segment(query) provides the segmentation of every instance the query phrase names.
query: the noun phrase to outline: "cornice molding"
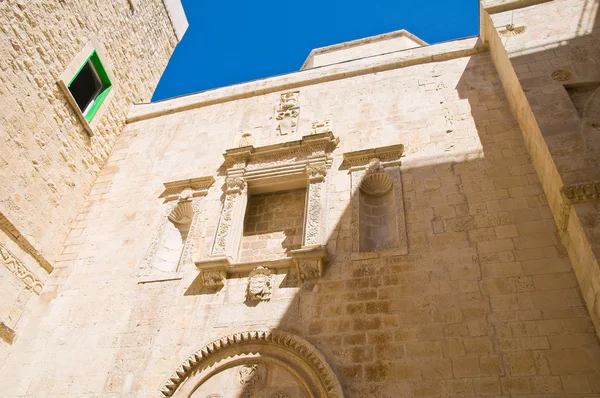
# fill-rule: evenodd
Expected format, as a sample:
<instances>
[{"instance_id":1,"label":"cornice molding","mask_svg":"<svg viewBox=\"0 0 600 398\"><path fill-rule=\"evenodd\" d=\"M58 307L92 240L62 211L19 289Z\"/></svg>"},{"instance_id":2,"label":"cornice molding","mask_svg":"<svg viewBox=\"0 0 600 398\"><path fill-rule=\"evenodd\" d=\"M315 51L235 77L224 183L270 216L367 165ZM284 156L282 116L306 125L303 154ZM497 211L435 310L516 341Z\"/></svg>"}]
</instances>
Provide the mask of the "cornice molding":
<instances>
[{"instance_id":1,"label":"cornice molding","mask_svg":"<svg viewBox=\"0 0 600 398\"><path fill-rule=\"evenodd\" d=\"M548 2L555 1L553 0L488 0L486 1L482 1L482 8L489 14L493 14L502 12L511 11Z\"/></svg>"},{"instance_id":2,"label":"cornice molding","mask_svg":"<svg viewBox=\"0 0 600 398\"><path fill-rule=\"evenodd\" d=\"M404 144L399 144L382 147L373 148L350 152L343 153L344 162L343 160L343 165L353 167L367 166L373 159L378 159L382 164L390 166L397 163L399 164L400 159L404 154Z\"/></svg>"},{"instance_id":3,"label":"cornice molding","mask_svg":"<svg viewBox=\"0 0 600 398\"><path fill-rule=\"evenodd\" d=\"M447 42L369 57L343 63L320 67L235 85L210 90L154 103L140 104L134 104L127 117L127 122L131 123L152 118L221 103L304 87L316 84L421 64L443 61L468 56L487 51L487 47L476 36Z\"/></svg>"}]
</instances>

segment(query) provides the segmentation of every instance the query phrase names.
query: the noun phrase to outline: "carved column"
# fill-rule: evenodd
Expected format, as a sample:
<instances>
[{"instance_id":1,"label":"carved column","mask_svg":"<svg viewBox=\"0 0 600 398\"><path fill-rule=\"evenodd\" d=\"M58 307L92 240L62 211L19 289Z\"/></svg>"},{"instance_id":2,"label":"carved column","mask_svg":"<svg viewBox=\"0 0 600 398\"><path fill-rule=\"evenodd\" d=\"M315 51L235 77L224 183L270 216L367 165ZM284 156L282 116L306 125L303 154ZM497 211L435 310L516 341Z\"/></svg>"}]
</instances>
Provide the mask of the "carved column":
<instances>
[{"instance_id":1,"label":"carved column","mask_svg":"<svg viewBox=\"0 0 600 398\"><path fill-rule=\"evenodd\" d=\"M235 258L239 247L240 238L243 227L244 212L247 202L247 193L246 184L243 177L238 176L236 177L228 177L226 180L226 194L223 209L217 230L216 238L213 247L212 256L223 256L231 258Z\"/></svg>"},{"instance_id":2,"label":"carved column","mask_svg":"<svg viewBox=\"0 0 600 398\"><path fill-rule=\"evenodd\" d=\"M324 234L326 206L326 164L323 162L315 164L309 164L306 169L308 176L306 200L306 204L303 246L305 248L319 246L323 244L324 240Z\"/></svg>"}]
</instances>

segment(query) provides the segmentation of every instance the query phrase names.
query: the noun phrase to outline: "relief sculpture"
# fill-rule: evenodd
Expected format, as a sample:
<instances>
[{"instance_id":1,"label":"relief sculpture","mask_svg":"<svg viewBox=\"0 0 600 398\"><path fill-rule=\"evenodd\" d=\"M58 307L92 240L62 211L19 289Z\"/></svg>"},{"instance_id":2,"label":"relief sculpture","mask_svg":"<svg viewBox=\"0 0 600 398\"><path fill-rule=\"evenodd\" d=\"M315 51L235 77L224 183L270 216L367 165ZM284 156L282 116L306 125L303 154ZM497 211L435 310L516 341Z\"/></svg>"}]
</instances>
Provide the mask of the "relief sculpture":
<instances>
[{"instance_id":1,"label":"relief sculpture","mask_svg":"<svg viewBox=\"0 0 600 398\"><path fill-rule=\"evenodd\" d=\"M300 107L299 104L299 92L290 92L281 94L280 100L280 104L277 110L276 120L278 121L277 131L279 135L290 135L295 133L297 128Z\"/></svg>"},{"instance_id":2,"label":"relief sculpture","mask_svg":"<svg viewBox=\"0 0 600 398\"><path fill-rule=\"evenodd\" d=\"M2 245L0 243L0 259L6 268L29 288L39 295L43 288L43 283L32 272L28 270L22 262L11 252Z\"/></svg>"},{"instance_id":3,"label":"relief sculpture","mask_svg":"<svg viewBox=\"0 0 600 398\"><path fill-rule=\"evenodd\" d=\"M266 301L270 299L272 287L271 271L267 268L260 265L249 274L247 292L247 301L250 302Z\"/></svg>"}]
</instances>

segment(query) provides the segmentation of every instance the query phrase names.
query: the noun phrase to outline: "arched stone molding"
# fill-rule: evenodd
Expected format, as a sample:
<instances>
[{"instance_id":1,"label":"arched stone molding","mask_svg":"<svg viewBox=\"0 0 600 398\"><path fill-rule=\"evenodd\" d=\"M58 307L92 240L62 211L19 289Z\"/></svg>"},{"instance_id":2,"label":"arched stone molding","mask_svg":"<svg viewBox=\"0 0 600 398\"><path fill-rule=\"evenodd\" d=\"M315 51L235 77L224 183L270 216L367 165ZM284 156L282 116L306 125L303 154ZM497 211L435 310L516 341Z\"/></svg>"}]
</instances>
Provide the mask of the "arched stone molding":
<instances>
[{"instance_id":1,"label":"arched stone molding","mask_svg":"<svg viewBox=\"0 0 600 398\"><path fill-rule=\"evenodd\" d=\"M303 384L311 397L343 398L344 394L339 380L323 356L312 344L297 336L278 329L242 332L227 336L213 342L202 348L188 358L169 378L161 390L161 397L187 397L194 392L196 388L218 373L234 366L264 362L275 364L284 367L296 376Z\"/></svg>"}]
</instances>

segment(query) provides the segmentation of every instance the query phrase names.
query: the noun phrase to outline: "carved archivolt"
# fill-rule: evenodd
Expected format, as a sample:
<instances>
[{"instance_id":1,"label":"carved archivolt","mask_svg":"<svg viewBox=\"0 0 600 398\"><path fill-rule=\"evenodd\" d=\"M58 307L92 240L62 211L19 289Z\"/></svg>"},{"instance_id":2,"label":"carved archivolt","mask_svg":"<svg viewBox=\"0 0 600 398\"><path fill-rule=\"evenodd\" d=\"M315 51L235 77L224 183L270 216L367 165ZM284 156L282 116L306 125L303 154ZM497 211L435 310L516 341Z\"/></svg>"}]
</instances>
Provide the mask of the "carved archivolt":
<instances>
[{"instance_id":1,"label":"carved archivolt","mask_svg":"<svg viewBox=\"0 0 600 398\"><path fill-rule=\"evenodd\" d=\"M42 291L43 287L43 282L36 277L14 254L1 244L0 245L0 259L6 268L29 288L39 295Z\"/></svg>"},{"instance_id":2,"label":"carved archivolt","mask_svg":"<svg viewBox=\"0 0 600 398\"><path fill-rule=\"evenodd\" d=\"M204 286L222 286L228 273L245 272L253 271L258 265L271 269L296 267L301 279L313 279L321 276L327 257L324 240L327 203L327 171L332 162L331 153L336 147L339 141L330 131L325 133L305 135L300 140L260 147L248 146L230 149L224 154L227 176L225 180L225 197L211 253L207 259L196 262ZM260 264L238 262L239 247L243 231L244 217L249 193L260 193L281 191L305 187L307 191L306 207L302 248L290 251L290 257L266 261Z\"/></svg>"},{"instance_id":3,"label":"carved archivolt","mask_svg":"<svg viewBox=\"0 0 600 398\"><path fill-rule=\"evenodd\" d=\"M253 372L257 363L270 362L284 367L294 374L303 384L313 397L343 398L344 394L339 381L322 354L312 345L302 338L281 330L280 329L243 332L224 337L202 348L188 358L169 378L161 390L162 396L167 397L187 397L200 385L205 382L212 376L233 366L247 364L246 371ZM241 380L248 380L244 375L240 375Z\"/></svg>"}]
</instances>

